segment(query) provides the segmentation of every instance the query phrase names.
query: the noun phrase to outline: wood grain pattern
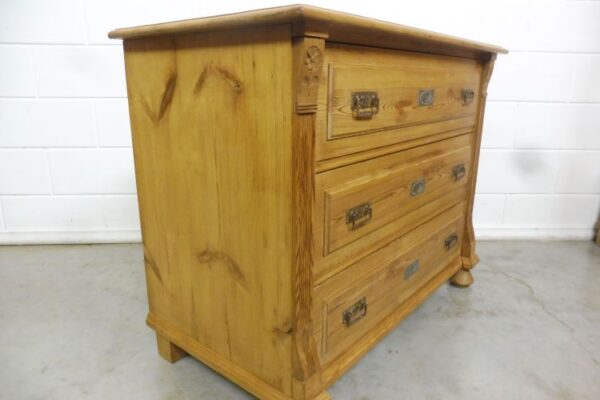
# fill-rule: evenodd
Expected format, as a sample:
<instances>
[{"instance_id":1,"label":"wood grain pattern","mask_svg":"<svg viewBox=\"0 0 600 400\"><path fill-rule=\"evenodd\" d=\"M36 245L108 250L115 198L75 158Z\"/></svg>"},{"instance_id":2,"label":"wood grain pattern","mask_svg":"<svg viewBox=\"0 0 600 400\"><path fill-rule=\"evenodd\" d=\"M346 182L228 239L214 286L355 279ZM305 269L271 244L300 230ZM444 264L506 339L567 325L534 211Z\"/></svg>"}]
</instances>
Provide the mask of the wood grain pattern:
<instances>
[{"instance_id":1,"label":"wood grain pattern","mask_svg":"<svg viewBox=\"0 0 600 400\"><path fill-rule=\"evenodd\" d=\"M471 217L485 100L495 54L504 49L396 25L307 6L297 5L222 16L113 31L109 36L124 38L125 60L149 306L147 324L156 331L158 353L171 363L188 353L261 399L290 400L330 400L326 388L452 275L454 283L465 286L473 281L469 269L476 261ZM360 121L350 116L350 94L357 91L378 91L381 109L372 119ZM374 214L360 228L350 229L346 211L368 201ZM341 314L362 298L369 307L365 317L344 323ZM416 106L420 89L436 89L433 106ZM463 102L461 89L474 89L473 103ZM422 179L426 190L411 196L412 184ZM465 169L456 175L459 164Z\"/></svg>"},{"instance_id":2,"label":"wood grain pattern","mask_svg":"<svg viewBox=\"0 0 600 400\"><path fill-rule=\"evenodd\" d=\"M313 76L319 78L322 61L322 54L320 49L324 49L324 40L313 38L293 38L293 56L294 68L293 77L294 97L296 101L296 112L293 116L292 134L293 202L293 247L294 251L293 272L294 316L293 339L294 346L293 359L294 380L292 390L294 399L304 399L316 397L322 390L322 384L320 380L320 366L316 347L312 335L312 320L311 313L313 278L312 272L313 254L312 244L313 240L312 214L314 197L314 129L318 81L312 88L313 92L307 93L307 77L309 85ZM314 54L315 48L319 51L318 56Z\"/></svg>"},{"instance_id":3,"label":"wood grain pattern","mask_svg":"<svg viewBox=\"0 0 600 400\"><path fill-rule=\"evenodd\" d=\"M466 184L470 170L469 164L471 155L470 135L465 135L456 138L382 157L321 174L317 177L317 187L324 189L325 205L325 223L324 232L325 240L323 252L325 256L350 243L428 203L437 198ZM346 216L349 210L364 203L370 204L373 216L361 226L356 228L347 223ZM410 190L416 182L421 182L426 186L421 194L413 195ZM461 164L464 168L464 176L456 180L452 171Z\"/></svg>"},{"instance_id":4,"label":"wood grain pattern","mask_svg":"<svg viewBox=\"0 0 600 400\"><path fill-rule=\"evenodd\" d=\"M491 53L506 53L507 51L500 47L392 23L306 5L298 4L223 15L113 30L107 35L111 38L133 38L179 34L183 32L207 32L279 24L291 24L297 26L293 32L300 37L313 32L312 27L327 27L327 32L331 41L392 48L423 51L475 58Z\"/></svg>"},{"instance_id":5,"label":"wood grain pattern","mask_svg":"<svg viewBox=\"0 0 600 400\"><path fill-rule=\"evenodd\" d=\"M166 338L180 348L185 348L188 353L201 361L210 368L216 371L235 383L247 391L260 399L277 400L291 400L292 398L245 369L238 366L236 362L214 351L210 348L201 344L186 333L180 330L166 321L153 314L149 314L146 323L160 335Z\"/></svg>"},{"instance_id":6,"label":"wood grain pattern","mask_svg":"<svg viewBox=\"0 0 600 400\"><path fill-rule=\"evenodd\" d=\"M461 268L461 263L460 258L456 258L449 263L440 273L421 287L398 308L364 336L349 349L340 355L335 361L330 363L324 368L322 373L324 385L329 386L354 365L374 346L386 335L392 331L397 325L429 297L433 291L437 289Z\"/></svg>"},{"instance_id":7,"label":"wood grain pattern","mask_svg":"<svg viewBox=\"0 0 600 400\"><path fill-rule=\"evenodd\" d=\"M455 204L465 199L466 187L470 173L471 135L467 134L428 145L407 150L318 174L316 180L315 237L315 274L317 283L351 263L375 250L404 232L417 226ZM353 230L346 222L346 212L353 207L370 201L374 216L361 227ZM410 194L411 184L420 179L424 179L426 184L425 192L413 198ZM452 169L459 164L465 165L465 177L454 181Z\"/></svg>"},{"instance_id":8,"label":"wood grain pattern","mask_svg":"<svg viewBox=\"0 0 600 400\"><path fill-rule=\"evenodd\" d=\"M427 145L462 135L471 132L472 128L469 127L448 131L438 134L423 137L382 147L377 147L372 149L350 154L346 156L322 160L316 162L315 173L321 173L333 169L360 162L395 153L402 150L406 150L421 146Z\"/></svg>"},{"instance_id":9,"label":"wood grain pattern","mask_svg":"<svg viewBox=\"0 0 600 400\"><path fill-rule=\"evenodd\" d=\"M324 56L325 40L321 38L304 37L294 38L294 95L297 114L302 114L313 113L317 111L317 102Z\"/></svg>"},{"instance_id":10,"label":"wood grain pattern","mask_svg":"<svg viewBox=\"0 0 600 400\"><path fill-rule=\"evenodd\" d=\"M476 113L477 97L470 103L463 102L462 89L474 90L477 94L479 84L478 65L469 61L457 62L446 62L441 65L435 65L435 59L424 59L419 55L415 61L412 56L400 57L396 55L392 66L377 58L369 57L373 65L329 64L329 84L327 124L327 136L329 140L364 134L372 134L385 130L396 129L402 127L472 116ZM357 119L352 114L352 92L372 91L377 93L379 101L378 112L370 118ZM419 94L420 90L433 90L433 105L423 106L419 105Z\"/></svg>"},{"instance_id":11,"label":"wood grain pattern","mask_svg":"<svg viewBox=\"0 0 600 400\"><path fill-rule=\"evenodd\" d=\"M156 332L157 345L160 356L171 363L173 363L186 356L188 354L174 344L167 338L163 336Z\"/></svg>"},{"instance_id":12,"label":"wood grain pattern","mask_svg":"<svg viewBox=\"0 0 600 400\"><path fill-rule=\"evenodd\" d=\"M477 129L473 137L472 156L472 173L469 183L469 191L465 214L466 219L464 238L462 246L462 259L464 272L461 272L450 281L458 287L467 287L471 285L473 281L470 270L478 263L479 259L476 253L475 246L475 236L472 218L476 188L476 180L478 168L485 108L485 104L487 97L487 90L493 69L496 55L492 55L490 59L483 64L481 78L481 93L478 106L479 110L478 115Z\"/></svg>"},{"instance_id":13,"label":"wood grain pattern","mask_svg":"<svg viewBox=\"0 0 600 400\"><path fill-rule=\"evenodd\" d=\"M289 25L242 31L185 35L171 37L125 41L125 57L137 180L149 293L150 314L165 320L188 337L183 348L187 352L190 341L207 348L255 376L282 393L291 397L293 304L292 293L292 234L290 225L282 222L292 220L292 136L280 132L291 132L292 117L291 80L292 61ZM265 118L263 112L267 107L274 118Z\"/></svg>"},{"instance_id":14,"label":"wood grain pattern","mask_svg":"<svg viewBox=\"0 0 600 400\"><path fill-rule=\"evenodd\" d=\"M466 106L461 104L460 93L462 88L470 87L478 94L481 65L476 61L424 54L409 53L373 48L327 43L324 61L328 74L321 81L319 92L317 119L316 160L327 160L459 129L475 130L477 105L476 101ZM380 96L380 111L370 119L358 120L352 117L350 106L351 93L357 91L377 91ZM415 105L419 89L437 89L433 106L419 107Z\"/></svg>"},{"instance_id":15,"label":"wood grain pattern","mask_svg":"<svg viewBox=\"0 0 600 400\"><path fill-rule=\"evenodd\" d=\"M460 238L464 221L464 205L458 204L449 210L390 243L376 252L364 258L334 277L315 288L315 319L322 322L315 329L315 338L320 336L322 364L327 364L342 352L348 349L379 322L389 315L420 287L426 283L460 253ZM363 297L369 303L366 315L351 326L345 326L342 320L343 311ZM419 263L418 269L407 279L404 274L407 268L415 262ZM457 242L447 249L445 241L453 234L458 236Z\"/></svg>"},{"instance_id":16,"label":"wood grain pattern","mask_svg":"<svg viewBox=\"0 0 600 400\"><path fill-rule=\"evenodd\" d=\"M466 198L466 185L446 194L387 224L347 246L342 247L325 257L322 252L315 252L315 256L313 271L315 284L320 284L346 268L357 260L370 254L396 238L423 224L440 213L461 202ZM315 248L323 248L323 235L321 231L319 235L315 234Z\"/></svg>"}]
</instances>

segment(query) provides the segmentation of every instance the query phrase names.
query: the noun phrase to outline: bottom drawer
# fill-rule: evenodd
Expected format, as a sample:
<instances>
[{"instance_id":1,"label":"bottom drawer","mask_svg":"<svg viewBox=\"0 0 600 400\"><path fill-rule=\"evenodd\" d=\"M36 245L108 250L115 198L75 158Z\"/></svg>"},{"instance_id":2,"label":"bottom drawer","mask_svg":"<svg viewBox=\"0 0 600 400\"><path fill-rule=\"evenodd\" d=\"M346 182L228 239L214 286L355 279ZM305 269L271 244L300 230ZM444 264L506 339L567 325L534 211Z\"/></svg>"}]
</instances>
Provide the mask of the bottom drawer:
<instances>
[{"instance_id":1,"label":"bottom drawer","mask_svg":"<svg viewBox=\"0 0 600 400\"><path fill-rule=\"evenodd\" d=\"M315 309L313 313L316 324L315 341L321 344L321 361L327 363L349 348L373 327L396 309L412 294L459 256L464 222L464 203L460 203L379 250L364 258L318 286L314 290Z\"/></svg>"}]
</instances>

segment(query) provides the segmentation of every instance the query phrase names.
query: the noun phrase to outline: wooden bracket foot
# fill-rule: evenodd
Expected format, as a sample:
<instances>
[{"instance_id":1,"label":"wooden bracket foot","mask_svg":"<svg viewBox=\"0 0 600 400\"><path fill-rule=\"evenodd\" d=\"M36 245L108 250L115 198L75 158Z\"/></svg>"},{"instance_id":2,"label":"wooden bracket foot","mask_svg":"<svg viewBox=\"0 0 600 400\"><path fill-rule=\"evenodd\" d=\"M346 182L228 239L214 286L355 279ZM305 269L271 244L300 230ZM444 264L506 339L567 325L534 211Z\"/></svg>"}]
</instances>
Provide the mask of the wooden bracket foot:
<instances>
[{"instance_id":1,"label":"wooden bracket foot","mask_svg":"<svg viewBox=\"0 0 600 400\"><path fill-rule=\"evenodd\" d=\"M173 363L186 356L187 354L185 351L178 347L174 344L164 337L157 333L156 335L157 339L158 353L159 351L160 356L171 363Z\"/></svg>"}]
</instances>

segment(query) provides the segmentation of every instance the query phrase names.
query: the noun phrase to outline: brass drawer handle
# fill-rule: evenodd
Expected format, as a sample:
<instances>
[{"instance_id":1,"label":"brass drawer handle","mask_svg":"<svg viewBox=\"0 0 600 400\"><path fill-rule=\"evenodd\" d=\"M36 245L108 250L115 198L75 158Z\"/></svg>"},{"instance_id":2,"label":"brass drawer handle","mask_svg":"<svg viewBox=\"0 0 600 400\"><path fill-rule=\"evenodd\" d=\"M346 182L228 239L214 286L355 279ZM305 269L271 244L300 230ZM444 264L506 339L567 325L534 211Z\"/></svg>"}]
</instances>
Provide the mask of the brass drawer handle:
<instances>
[{"instance_id":1,"label":"brass drawer handle","mask_svg":"<svg viewBox=\"0 0 600 400\"><path fill-rule=\"evenodd\" d=\"M342 317L344 325L348 327L364 317L367 313L367 299L368 298L364 297L355 303L343 312L343 316Z\"/></svg>"},{"instance_id":2,"label":"brass drawer handle","mask_svg":"<svg viewBox=\"0 0 600 400\"><path fill-rule=\"evenodd\" d=\"M373 212L371 202L366 202L350 209L346 211L346 224L351 225L350 230L354 230L366 224L370 220L372 219Z\"/></svg>"},{"instance_id":3,"label":"brass drawer handle","mask_svg":"<svg viewBox=\"0 0 600 400\"><path fill-rule=\"evenodd\" d=\"M414 181L411 185L410 190L410 194L412 198L421 194L425 191L426 187L426 182L424 178Z\"/></svg>"},{"instance_id":4,"label":"brass drawer handle","mask_svg":"<svg viewBox=\"0 0 600 400\"><path fill-rule=\"evenodd\" d=\"M377 92L371 91L369 92L353 92L351 95L351 102L352 114L354 118L359 119L369 119L379 112L379 98Z\"/></svg>"},{"instance_id":5,"label":"brass drawer handle","mask_svg":"<svg viewBox=\"0 0 600 400\"><path fill-rule=\"evenodd\" d=\"M461 163L453 167L452 172L453 177L454 181L457 181L461 179L465 176L466 172L466 170L465 165Z\"/></svg>"},{"instance_id":6,"label":"brass drawer handle","mask_svg":"<svg viewBox=\"0 0 600 400\"><path fill-rule=\"evenodd\" d=\"M417 272L420 266L420 261L417 259L407 266L404 271L404 279L407 280Z\"/></svg>"},{"instance_id":7,"label":"brass drawer handle","mask_svg":"<svg viewBox=\"0 0 600 400\"><path fill-rule=\"evenodd\" d=\"M423 89L418 91L418 102L419 106L429 106L433 105L434 99L434 89Z\"/></svg>"},{"instance_id":8,"label":"brass drawer handle","mask_svg":"<svg viewBox=\"0 0 600 400\"><path fill-rule=\"evenodd\" d=\"M450 250L453 247L458 243L458 235L455 233L454 233L450 235L445 239L444 246L446 250Z\"/></svg>"},{"instance_id":9,"label":"brass drawer handle","mask_svg":"<svg viewBox=\"0 0 600 400\"><path fill-rule=\"evenodd\" d=\"M469 88L465 88L461 90L461 95L463 102L464 106L469 104L474 100L475 94L474 90Z\"/></svg>"}]
</instances>

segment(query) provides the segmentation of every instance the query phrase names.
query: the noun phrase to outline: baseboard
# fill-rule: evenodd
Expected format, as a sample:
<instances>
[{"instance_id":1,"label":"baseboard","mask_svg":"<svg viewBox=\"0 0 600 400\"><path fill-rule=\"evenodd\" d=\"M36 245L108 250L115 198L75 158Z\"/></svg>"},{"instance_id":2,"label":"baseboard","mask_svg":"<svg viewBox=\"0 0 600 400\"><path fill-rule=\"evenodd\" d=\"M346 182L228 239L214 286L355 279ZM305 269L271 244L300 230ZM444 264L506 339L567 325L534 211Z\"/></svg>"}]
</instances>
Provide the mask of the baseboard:
<instances>
[{"instance_id":1,"label":"baseboard","mask_svg":"<svg viewBox=\"0 0 600 400\"><path fill-rule=\"evenodd\" d=\"M119 230L117 231L43 231L29 232L25 231L19 232L0 232L0 245L22 245L33 244L37 245L48 244L79 244L102 243L141 243L141 234L139 230Z\"/></svg>"},{"instance_id":2,"label":"baseboard","mask_svg":"<svg viewBox=\"0 0 600 400\"><path fill-rule=\"evenodd\" d=\"M475 228L475 235L477 240L591 240L594 236L594 232L592 228L573 229L529 228Z\"/></svg>"},{"instance_id":3,"label":"baseboard","mask_svg":"<svg viewBox=\"0 0 600 400\"><path fill-rule=\"evenodd\" d=\"M54 244L83 244L106 243L141 243L141 234L139 230L108 230L106 231L42 231L30 232L26 231L8 232L0 232L0 245ZM489 228L475 227L476 240L593 240L594 232L591 228L573 229L497 228Z\"/></svg>"}]
</instances>

